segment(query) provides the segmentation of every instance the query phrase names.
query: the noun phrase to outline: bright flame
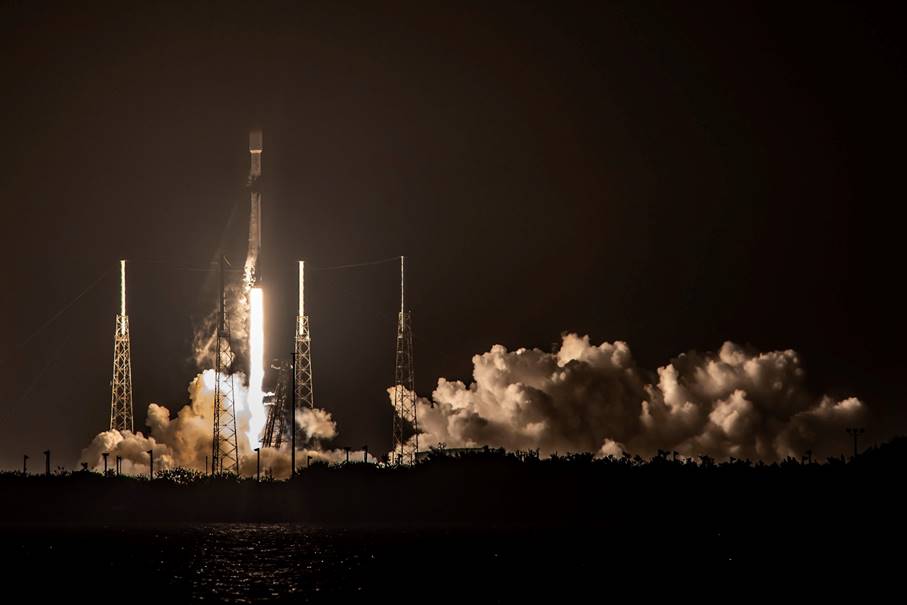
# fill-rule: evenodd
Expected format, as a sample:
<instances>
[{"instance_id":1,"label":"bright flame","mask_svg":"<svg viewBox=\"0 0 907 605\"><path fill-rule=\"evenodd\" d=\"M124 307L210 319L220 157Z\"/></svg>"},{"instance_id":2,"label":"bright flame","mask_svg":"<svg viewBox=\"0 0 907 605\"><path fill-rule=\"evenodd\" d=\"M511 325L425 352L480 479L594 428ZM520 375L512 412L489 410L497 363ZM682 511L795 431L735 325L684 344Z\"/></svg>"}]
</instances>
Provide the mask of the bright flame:
<instances>
[{"instance_id":1,"label":"bright flame","mask_svg":"<svg viewBox=\"0 0 907 605\"><path fill-rule=\"evenodd\" d=\"M260 438L266 422L266 412L263 402L263 395L262 386L264 374L264 329L263 294L261 288L255 287L250 290L250 312L249 341L250 363L249 388L247 398L247 407L250 413L249 428L247 435L250 445L253 449L261 446Z\"/></svg>"}]
</instances>

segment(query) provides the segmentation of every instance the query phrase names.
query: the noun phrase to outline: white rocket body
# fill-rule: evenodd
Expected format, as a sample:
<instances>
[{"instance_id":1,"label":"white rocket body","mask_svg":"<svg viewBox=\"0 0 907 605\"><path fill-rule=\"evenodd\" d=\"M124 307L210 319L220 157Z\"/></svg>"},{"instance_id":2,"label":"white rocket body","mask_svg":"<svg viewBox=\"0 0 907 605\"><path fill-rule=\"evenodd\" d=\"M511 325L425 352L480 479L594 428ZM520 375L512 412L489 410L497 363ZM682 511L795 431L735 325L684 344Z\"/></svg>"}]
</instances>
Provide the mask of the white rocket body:
<instances>
[{"instance_id":1,"label":"white rocket body","mask_svg":"<svg viewBox=\"0 0 907 605\"><path fill-rule=\"evenodd\" d=\"M259 183L261 175L262 131L257 129L250 132L249 143L251 162L249 177L250 201L250 215L248 248L244 272L245 286L248 290L255 285L260 277L258 271L258 263L261 247L261 194Z\"/></svg>"}]
</instances>

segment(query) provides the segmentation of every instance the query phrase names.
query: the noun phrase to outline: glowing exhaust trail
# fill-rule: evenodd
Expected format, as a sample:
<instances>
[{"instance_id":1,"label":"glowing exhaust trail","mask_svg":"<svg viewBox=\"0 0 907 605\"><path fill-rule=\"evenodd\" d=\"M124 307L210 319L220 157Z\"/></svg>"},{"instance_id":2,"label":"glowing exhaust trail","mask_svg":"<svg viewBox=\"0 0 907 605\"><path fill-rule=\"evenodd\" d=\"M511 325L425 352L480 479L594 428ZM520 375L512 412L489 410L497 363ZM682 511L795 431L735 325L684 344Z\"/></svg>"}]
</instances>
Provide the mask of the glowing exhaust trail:
<instances>
[{"instance_id":1,"label":"glowing exhaust trail","mask_svg":"<svg viewBox=\"0 0 907 605\"><path fill-rule=\"evenodd\" d=\"M264 374L264 321L263 294L261 288L255 287L250 290L249 343L250 364L249 387L247 401L247 406L250 413L249 428L247 435L251 449L261 446L260 440L267 418L267 414L263 401L263 395L262 386Z\"/></svg>"}]
</instances>

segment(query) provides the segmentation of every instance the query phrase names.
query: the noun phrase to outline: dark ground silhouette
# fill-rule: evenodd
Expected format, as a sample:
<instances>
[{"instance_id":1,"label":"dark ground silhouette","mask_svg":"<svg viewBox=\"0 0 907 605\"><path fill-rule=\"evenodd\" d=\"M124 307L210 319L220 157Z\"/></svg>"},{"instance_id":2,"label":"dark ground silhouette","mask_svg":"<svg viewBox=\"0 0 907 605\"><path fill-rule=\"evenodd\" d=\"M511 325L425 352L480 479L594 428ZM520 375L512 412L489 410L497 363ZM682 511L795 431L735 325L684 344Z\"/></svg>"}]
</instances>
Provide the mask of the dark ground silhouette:
<instances>
[{"instance_id":1,"label":"dark ground silhouette","mask_svg":"<svg viewBox=\"0 0 907 605\"><path fill-rule=\"evenodd\" d=\"M721 526L795 521L805 527L833 517L837 523L855 524L864 515L895 521L907 448L907 438L898 438L853 457L832 458L822 462L790 459L772 464L733 459L718 463L706 457L683 460L666 451L648 461L635 457L594 459L591 454L568 454L540 460L531 452L508 453L492 449L449 454L437 449L414 467L382 467L369 464L314 465L289 482L228 476L212 477L180 469L159 473L154 479L108 476L86 471L50 475L0 473L0 507L4 524L41 523L289 522L324 524L437 525L570 527L611 527L620 519L647 519L649 523L666 524L694 518Z\"/></svg>"},{"instance_id":2,"label":"dark ground silhouette","mask_svg":"<svg viewBox=\"0 0 907 605\"><path fill-rule=\"evenodd\" d=\"M620 568L674 570L771 569L774 577L817 565L849 572L898 560L905 529L902 481L907 452L907 438L898 438L857 455L818 462L790 459L773 465L747 461L675 460L666 452L647 462L640 458L598 459L582 454L539 459L532 454L490 450L457 454L435 452L415 467L387 468L357 463L335 466L315 465L290 482L212 477L177 470L154 479L103 476L89 472L23 476L19 473L0 474L0 536L13 561L5 569L10 577L59 579L43 587L54 592L62 586L133 588L137 581L148 599L301 602L363 594L392 596L400 566L406 566L409 590L442 591L445 596L499 602L537 595L533 591L597 585Z\"/></svg>"}]
</instances>

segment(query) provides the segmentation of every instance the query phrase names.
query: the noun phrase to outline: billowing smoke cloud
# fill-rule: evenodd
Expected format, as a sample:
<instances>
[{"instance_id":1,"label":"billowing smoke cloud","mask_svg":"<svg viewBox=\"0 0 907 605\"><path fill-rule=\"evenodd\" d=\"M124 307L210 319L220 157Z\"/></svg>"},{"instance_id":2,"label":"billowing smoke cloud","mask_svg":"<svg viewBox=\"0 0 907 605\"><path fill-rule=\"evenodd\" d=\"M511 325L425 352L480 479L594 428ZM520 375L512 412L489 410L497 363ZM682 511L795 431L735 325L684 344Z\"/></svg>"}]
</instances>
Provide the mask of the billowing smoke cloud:
<instances>
[{"instance_id":1,"label":"billowing smoke cloud","mask_svg":"<svg viewBox=\"0 0 907 605\"><path fill-rule=\"evenodd\" d=\"M306 408L296 411L296 422L298 428L307 441L322 440L326 440L333 439L337 434L336 426L328 412L318 408Z\"/></svg>"},{"instance_id":2,"label":"billowing smoke cloud","mask_svg":"<svg viewBox=\"0 0 907 605\"><path fill-rule=\"evenodd\" d=\"M153 437L146 437L140 432L120 431L110 430L98 434L82 452L81 461L88 464L92 469L103 469L103 452L109 452L109 469L114 471L116 458L121 457L122 473L130 475L146 474L149 472L150 458L148 451L153 449L156 468L171 468L173 464L173 459L169 449L166 445L158 443Z\"/></svg>"},{"instance_id":3,"label":"billowing smoke cloud","mask_svg":"<svg viewBox=\"0 0 907 605\"><path fill-rule=\"evenodd\" d=\"M588 337L566 334L557 353L520 349L512 352L497 344L489 352L475 356L472 385L440 379L432 395L434 406L425 398L417 400L421 448L441 443L449 447L493 446L514 450L539 449L542 456L557 452L595 452L603 456L628 452L648 457L660 450L675 451L684 456L708 455L720 459L731 457L771 461L813 450L816 455L837 455L847 450L845 427L863 420L867 409L856 397L837 401L826 396L815 398L808 393L798 355L792 350L758 353L727 341L717 353L684 353L653 373L637 367L626 342L590 344ZM393 405L393 387L388 391Z\"/></svg>"},{"instance_id":4,"label":"billowing smoke cloud","mask_svg":"<svg viewBox=\"0 0 907 605\"><path fill-rule=\"evenodd\" d=\"M127 474L147 474L149 467L148 450L154 450L155 471L179 467L205 471L207 455L210 464L213 435L214 386L215 372L210 369L197 375L188 388L190 403L182 407L173 419L168 408L154 403L148 406L146 423L151 432L146 436L142 432L106 431L98 434L82 452L81 460L94 469L103 469L102 452L109 452L110 469L117 455L123 458L123 472ZM297 413L297 466L303 466L309 461L340 462L345 459L346 453L342 450L321 451L320 444L336 437L337 428L329 413L320 409L306 409ZM256 456L246 436L250 416L242 403L246 401L247 393L242 374L234 374L234 395L236 403L237 441L240 454L240 474L250 476L256 473ZM261 461L263 473L270 473L276 478L287 478L290 473L290 450L288 444L278 448L261 448ZM350 453L351 459L362 460L362 453Z\"/></svg>"}]
</instances>

